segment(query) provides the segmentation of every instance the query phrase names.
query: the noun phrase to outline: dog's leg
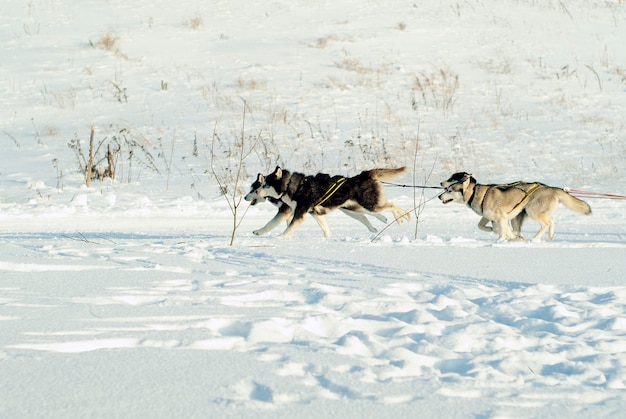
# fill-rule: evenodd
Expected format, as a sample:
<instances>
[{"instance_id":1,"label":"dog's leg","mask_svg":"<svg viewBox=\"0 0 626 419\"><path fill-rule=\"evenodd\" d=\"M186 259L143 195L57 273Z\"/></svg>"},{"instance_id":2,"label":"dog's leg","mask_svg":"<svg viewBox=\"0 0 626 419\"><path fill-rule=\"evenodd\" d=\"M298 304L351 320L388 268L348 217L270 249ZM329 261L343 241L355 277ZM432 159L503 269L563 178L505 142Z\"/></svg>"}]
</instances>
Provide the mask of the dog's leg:
<instances>
[{"instance_id":1,"label":"dog's leg","mask_svg":"<svg viewBox=\"0 0 626 419\"><path fill-rule=\"evenodd\" d=\"M346 208L339 208L343 213L351 217L365 225L371 233L377 232L377 230L362 213L357 212L345 209Z\"/></svg>"},{"instance_id":2,"label":"dog's leg","mask_svg":"<svg viewBox=\"0 0 626 419\"><path fill-rule=\"evenodd\" d=\"M315 220L318 224L322 230L325 238L329 238L330 236L330 231L326 221L326 219L324 215L320 215L313 213L312 214L312 215Z\"/></svg>"},{"instance_id":3,"label":"dog's leg","mask_svg":"<svg viewBox=\"0 0 626 419\"><path fill-rule=\"evenodd\" d=\"M371 215L380 221L384 223L387 223L387 219L384 215L377 213L371 213L369 212L367 213Z\"/></svg>"},{"instance_id":4,"label":"dog's leg","mask_svg":"<svg viewBox=\"0 0 626 419\"><path fill-rule=\"evenodd\" d=\"M525 240L523 236L521 234L521 229L526 216L526 214L525 210L524 210L511 220L511 224L513 232L513 233L518 239L523 241Z\"/></svg>"},{"instance_id":5,"label":"dog's leg","mask_svg":"<svg viewBox=\"0 0 626 419\"><path fill-rule=\"evenodd\" d=\"M492 226L488 226L487 224L491 221L486 218L482 217L478 224L479 229L483 231L491 232L494 230Z\"/></svg>"},{"instance_id":6,"label":"dog's leg","mask_svg":"<svg viewBox=\"0 0 626 419\"><path fill-rule=\"evenodd\" d=\"M553 217L550 217L549 237L549 238L551 241L553 240L555 235L554 232L554 221Z\"/></svg>"},{"instance_id":7,"label":"dog's leg","mask_svg":"<svg viewBox=\"0 0 626 419\"><path fill-rule=\"evenodd\" d=\"M393 205L394 211L394 215L400 220L399 223L401 223L403 218L406 219L407 222L410 221L411 216L410 213L396 206L395 204L391 203Z\"/></svg>"},{"instance_id":8,"label":"dog's leg","mask_svg":"<svg viewBox=\"0 0 626 419\"><path fill-rule=\"evenodd\" d=\"M276 215L263 227L257 230L253 230L253 234L258 235L262 235L270 231L280 224L284 220L288 219L292 213L292 209L287 205L283 204L279 209Z\"/></svg>"},{"instance_id":9,"label":"dog's leg","mask_svg":"<svg viewBox=\"0 0 626 419\"><path fill-rule=\"evenodd\" d=\"M394 203L388 201L383 204L379 205L375 208L374 212L381 212L385 210L390 210L394 215L395 220L400 224L406 219L408 222L410 219L410 213L403 210L396 206Z\"/></svg>"},{"instance_id":10,"label":"dog's leg","mask_svg":"<svg viewBox=\"0 0 626 419\"><path fill-rule=\"evenodd\" d=\"M547 229L549 232L549 239L553 241L554 235L554 222L553 217L546 213L533 217L536 221L540 223L541 227L537 234L533 237L533 241L540 241Z\"/></svg>"},{"instance_id":11,"label":"dog's leg","mask_svg":"<svg viewBox=\"0 0 626 419\"><path fill-rule=\"evenodd\" d=\"M499 236L501 240L505 240L507 241L512 240L516 240L517 238L510 229L509 220L505 218L502 218L496 221L492 221L492 223L494 230Z\"/></svg>"},{"instance_id":12,"label":"dog's leg","mask_svg":"<svg viewBox=\"0 0 626 419\"><path fill-rule=\"evenodd\" d=\"M304 220L307 213L303 211L298 207L294 210L294 215L286 230L277 237L282 238L290 238L293 234L296 229L301 225Z\"/></svg>"},{"instance_id":13,"label":"dog's leg","mask_svg":"<svg viewBox=\"0 0 626 419\"><path fill-rule=\"evenodd\" d=\"M549 240L553 240L554 236L554 219L551 213L558 207L559 199L552 197L546 197L540 195L542 191L552 191L554 188L543 188L534 195L540 197L531 201L525 210L527 215L538 222L541 226L541 228L533 238L533 241L539 241L547 230L549 233ZM585 208L589 208L585 203Z\"/></svg>"}]
</instances>

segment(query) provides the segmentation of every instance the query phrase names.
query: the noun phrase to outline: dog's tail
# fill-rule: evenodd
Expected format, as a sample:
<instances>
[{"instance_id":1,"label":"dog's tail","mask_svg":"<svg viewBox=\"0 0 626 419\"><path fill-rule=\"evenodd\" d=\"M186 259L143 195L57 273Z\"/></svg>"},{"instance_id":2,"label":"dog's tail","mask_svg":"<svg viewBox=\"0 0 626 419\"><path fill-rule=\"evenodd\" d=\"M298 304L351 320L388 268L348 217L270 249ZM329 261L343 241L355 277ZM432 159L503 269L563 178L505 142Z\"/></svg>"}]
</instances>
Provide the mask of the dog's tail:
<instances>
[{"instance_id":1,"label":"dog's tail","mask_svg":"<svg viewBox=\"0 0 626 419\"><path fill-rule=\"evenodd\" d=\"M399 168L385 168L373 169L366 172L372 180L386 181L395 179L403 174L407 171L407 167L401 167Z\"/></svg>"},{"instance_id":2,"label":"dog's tail","mask_svg":"<svg viewBox=\"0 0 626 419\"><path fill-rule=\"evenodd\" d=\"M571 210L579 213L586 214L591 214L591 208L586 202L571 195L562 189L557 189L557 197L561 203Z\"/></svg>"}]
</instances>

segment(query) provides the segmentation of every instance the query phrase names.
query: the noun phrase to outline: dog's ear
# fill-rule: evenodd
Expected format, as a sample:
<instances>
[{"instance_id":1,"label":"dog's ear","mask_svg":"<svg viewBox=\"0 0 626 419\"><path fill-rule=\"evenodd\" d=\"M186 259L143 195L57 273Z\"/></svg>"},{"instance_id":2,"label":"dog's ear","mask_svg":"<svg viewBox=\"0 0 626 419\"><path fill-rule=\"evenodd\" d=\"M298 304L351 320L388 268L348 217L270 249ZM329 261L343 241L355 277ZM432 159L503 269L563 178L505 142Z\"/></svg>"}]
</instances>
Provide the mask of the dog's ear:
<instances>
[{"instance_id":1,"label":"dog's ear","mask_svg":"<svg viewBox=\"0 0 626 419\"><path fill-rule=\"evenodd\" d=\"M265 177L260 173L258 173L257 178L257 182L262 183L264 183L265 179Z\"/></svg>"},{"instance_id":2,"label":"dog's ear","mask_svg":"<svg viewBox=\"0 0 626 419\"><path fill-rule=\"evenodd\" d=\"M277 178L282 178L282 168L281 170L280 166L276 166L276 168L274 172L274 174L275 174Z\"/></svg>"}]
</instances>

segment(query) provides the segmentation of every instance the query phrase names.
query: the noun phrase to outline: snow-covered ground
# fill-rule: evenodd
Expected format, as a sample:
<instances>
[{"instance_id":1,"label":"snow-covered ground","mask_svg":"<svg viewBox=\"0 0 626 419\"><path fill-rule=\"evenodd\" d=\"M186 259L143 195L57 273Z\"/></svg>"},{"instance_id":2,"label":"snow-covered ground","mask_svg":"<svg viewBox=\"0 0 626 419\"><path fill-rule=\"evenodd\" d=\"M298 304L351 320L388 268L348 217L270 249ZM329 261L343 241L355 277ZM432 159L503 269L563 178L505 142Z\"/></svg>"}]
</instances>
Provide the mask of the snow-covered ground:
<instances>
[{"instance_id":1,"label":"snow-covered ground","mask_svg":"<svg viewBox=\"0 0 626 419\"><path fill-rule=\"evenodd\" d=\"M523 179L591 191L626 194L626 5L623 1L491 0L446 1L236 1L6 0L0 6L0 309L0 417L485 417L621 417L626 407L626 201L589 198L593 213L586 217L561 208L556 213L556 240L549 242L501 243L476 227L479 218L464 206L440 204L436 191L386 187L390 199L408 211L424 200L408 225L373 223L384 232L375 237L360 224L339 213L327 216L333 238L325 239L311 218L289 240L276 239L282 227L262 238L251 234L275 214L272 205L238 206L239 225L233 246L229 246L233 216L211 173L210 162L231 193L243 128L244 148L256 147L244 160L244 190L258 172L269 173L277 163L291 170L353 175L367 168L407 165L411 170L401 184L436 185L455 171L466 170L485 184ZM116 179L95 180L87 189L80 169L93 125L99 159L109 143L115 156ZM523 234L531 237L539 226L529 220Z\"/></svg>"}]
</instances>

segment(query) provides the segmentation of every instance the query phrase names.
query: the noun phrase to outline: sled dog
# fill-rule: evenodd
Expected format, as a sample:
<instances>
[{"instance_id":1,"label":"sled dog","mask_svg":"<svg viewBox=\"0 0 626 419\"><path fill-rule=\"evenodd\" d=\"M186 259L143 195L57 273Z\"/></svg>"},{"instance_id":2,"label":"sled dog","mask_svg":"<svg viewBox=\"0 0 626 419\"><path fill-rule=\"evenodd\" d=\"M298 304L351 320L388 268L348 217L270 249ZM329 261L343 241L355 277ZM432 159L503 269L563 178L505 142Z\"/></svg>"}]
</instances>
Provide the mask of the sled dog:
<instances>
[{"instance_id":1,"label":"sled dog","mask_svg":"<svg viewBox=\"0 0 626 419\"><path fill-rule=\"evenodd\" d=\"M526 216L526 212L524 210L515 217L510 220L512 228L512 233L517 237L522 238L520 233L522 225ZM466 173L464 172L459 172L454 174L448 179L439 184L445 189L454 184L462 182ZM494 227L487 225L491 222L486 217L482 217L478 224L479 229L485 231L492 232Z\"/></svg>"},{"instance_id":2,"label":"sled dog","mask_svg":"<svg viewBox=\"0 0 626 419\"><path fill-rule=\"evenodd\" d=\"M478 184L475 178L468 173L460 172L454 174L440 185L446 189L439 197L444 204L452 202L465 204L483 218L479 223L479 229L487 231L494 231L503 240L524 240L520 233L524 219L528 216L538 222L541 227L532 240L540 240L547 230L551 241L554 237L554 220L551 214L556 208L559 203L576 212L589 215L592 211L586 202L574 197L561 188L549 186L538 182L530 183L520 181L508 184L486 185ZM487 225L490 220L492 224L491 228ZM513 229L509 224L510 220Z\"/></svg>"},{"instance_id":3,"label":"sled dog","mask_svg":"<svg viewBox=\"0 0 626 419\"><path fill-rule=\"evenodd\" d=\"M399 224L405 219L409 219L410 215L392 203L386 200L381 181L390 180L399 176L406 171L406 168L390 169L376 169L365 171L353 177L348 178L320 173L308 176L301 173L284 170L277 166L274 172L266 176L259 174L245 198L253 205L263 198L271 201L279 207L277 214L267 225L253 232L259 235L268 232L284 220L288 220L288 227L279 237L290 238L303 221L307 213L311 214L320 226L325 237L331 237L324 215L338 209L361 222L372 232L377 231L366 218L364 214L372 215L384 222L386 218L379 213L386 210L391 211Z\"/></svg>"},{"instance_id":4,"label":"sled dog","mask_svg":"<svg viewBox=\"0 0 626 419\"><path fill-rule=\"evenodd\" d=\"M261 197L259 193L264 184L265 178L262 174L259 173L256 180L252 184L249 192L245 195L244 199L250 202L250 205L254 206L261 201L265 201L269 202L278 208L276 215L264 226L262 228L252 231L256 235L262 235L270 231L283 221L283 220L288 222L291 220L293 212L289 206L283 203L280 199L269 197L270 196Z\"/></svg>"},{"instance_id":5,"label":"sled dog","mask_svg":"<svg viewBox=\"0 0 626 419\"><path fill-rule=\"evenodd\" d=\"M272 230L282 222L285 221L289 224L293 217L293 211L289 205L285 204L282 200L268 196L261 197L260 193L265 181L265 176L259 173L256 180L252 184L249 193L243 198L247 201L251 201L251 205L255 205L261 201L265 201L269 202L278 208L277 214L263 227L252 232L256 235L262 235ZM355 219L365 225L368 230L373 233L378 231L363 214L341 207L339 209L345 214ZM381 214L375 213L370 214L385 224L388 220ZM315 220L321 220L320 226L325 225L324 215L320 215Z\"/></svg>"}]
</instances>

